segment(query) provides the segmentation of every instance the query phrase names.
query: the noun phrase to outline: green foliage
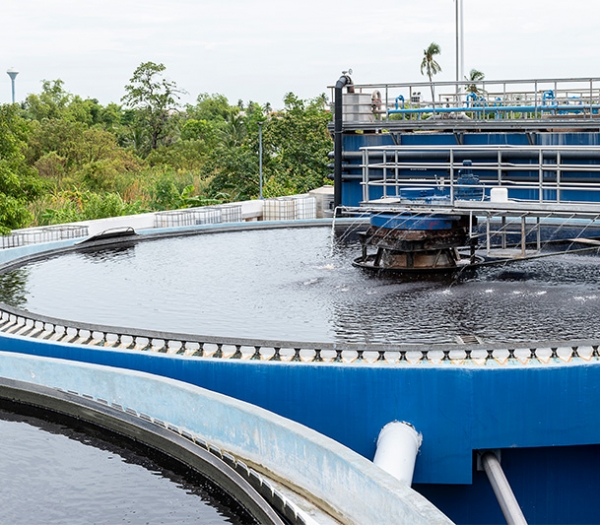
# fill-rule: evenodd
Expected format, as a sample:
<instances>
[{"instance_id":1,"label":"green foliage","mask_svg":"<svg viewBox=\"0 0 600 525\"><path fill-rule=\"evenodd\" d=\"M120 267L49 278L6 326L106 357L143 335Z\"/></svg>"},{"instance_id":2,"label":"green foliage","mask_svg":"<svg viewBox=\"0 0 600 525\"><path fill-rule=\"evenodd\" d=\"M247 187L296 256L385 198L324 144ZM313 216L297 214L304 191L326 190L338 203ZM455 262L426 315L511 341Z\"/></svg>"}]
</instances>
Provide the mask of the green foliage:
<instances>
[{"instance_id":1,"label":"green foliage","mask_svg":"<svg viewBox=\"0 0 600 525\"><path fill-rule=\"evenodd\" d=\"M128 204L116 193L108 193L102 194L85 191L69 190L47 195L44 200L46 207L39 219L39 224L44 225L84 221L139 213L144 211L138 203Z\"/></svg>"},{"instance_id":2,"label":"green foliage","mask_svg":"<svg viewBox=\"0 0 600 525\"><path fill-rule=\"evenodd\" d=\"M26 207L28 201L34 198L42 192L42 185L35 177L32 169L27 166L23 152L28 130L27 122L17 114L17 105L2 105L0 109L0 233L4 234L8 233L10 229L25 226L30 219L30 215Z\"/></svg>"},{"instance_id":3,"label":"green foliage","mask_svg":"<svg viewBox=\"0 0 600 525\"><path fill-rule=\"evenodd\" d=\"M192 185L187 185L181 193L181 199L182 207L190 208L197 207L220 204L229 201L229 195L222 193L217 194L213 197L202 196L200 195L195 195L195 187Z\"/></svg>"},{"instance_id":4,"label":"green foliage","mask_svg":"<svg viewBox=\"0 0 600 525\"><path fill-rule=\"evenodd\" d=\"M224 148L220 150L219 159L219 164L215 169L216 174L214 176L209 187L212 194L223 193L229 195L232 201L236 201L247 200L257 196L259 189L259 176L258 159L256 153L251 149L247 147L240 147L236 148Z\"/></svg>"},{"instance_id":5,"label":"green foliage","mask_svg":"<svg viewBox=\"0 0 600 525\"><path fill-rule=\"evenodd\" d=\"M435 56L441 54L441 49L439 45L435 43L431 43L424 51L424 55L421 64L420 68L421 74L426 73L431 83L432 80L432 76L442 71L442 69L438 62L435 60Z\"/></svg>"},{"instance_id":6,"label":"green foliage","mask_svg":"<svg viewBox=\"0 0 600 525\"><path fill-rule=\"evenodd\" d=\"M44 80L42 84L42 91L41 95L29 94L25 101L25 106L26 116L31 119L41 121L45 119L49 119L68 118L67 107L71 100L71 95L64 90L64 82L59 79L52 81Z\"/></svg>"},{"instance_id":7,"label":"green foliage","mask_svg":"<svg viewBox=\"0 0 600 525\"><path fill-rule=\"evenodd\" d=\"M89 128L84 123L57 119L46 119L40 123L36 123L30 135L27 156L28 160L37 170L40 176L50 181L58 188L62 187L66 179L67 183L77 182L90 189L104 191L110 190L118 174L139 169L141 162L130 152L118 146L116 137L110 132L97 128Z\"/></svg>"},{"instance_id":8,"label":"green foliage","mask_svg":"<svg viewBox=\"0 0 600 525\"><path fill-rule=\"evenodd\" d=\"M31 94L25 99L23 115L30 120L42 121L46 119L57 119L82 123L88 126L112 127L119 123L121 115L120 107L115 104L110 104L105 108L95 99L83 99L77 95L73 95L65 90L63 81L59 79L51 81L44 80L42 84L42 91L41 95Z\"/></svg>"},{"instance_id":9,"label":"green foliage","mask_svg":"<svg viewBox=\"0 0 600 525\"><path fill-rule=\"evenodd\" d=\"M259 125L263 136L263 195L271 197L303 192L326 183L327 159L332 143L327 127L330 115L324 94L313 100L302 100L292 93L286 94L282 111L274 111L269 103L262 107L254 102L230 104L224 95L203 93L182 111L177 108L180 91L175 83L164 78L165 65L145 61L135 70L122 98L123 108L117 104L102 105L94 98L85 99L67 92L62 80L43 81L41 93L29 95L23 105L0 106L0 231L30 225L79 221L138 212L200 206L230 201L257 198L259 193Z\"/></svg>"},{"instance_id":10,"label":"green foliage","mask_svg":"<svg viewBox=\"0 0 600 525\"><path fill-rule=\"evenodd\" d=\"M152 202L154 209L159 210L176 209L180 207L181 199L181 193L172 177L165 177L158 180L153 190L152 196L154 201Z\"/></svg>"},{"instance_id":11,"label":"green foliage","mask_svg":"<svg viewBox=\"0 0 600 525\"><path fill-rule=\"evenodd\" d=\"M469 75L464 77L465 81L470 83L465 88L467 92L474 93L478 95L483 95L484 91L477 86L477 82L483 82L485 78L485 74L480 71L475 69L471 69Z\"/></svg>"},{"instance_id":12,"label":"green foliage","mask_svg":"<svg viewBox=\"0 0 600 525\"><path fill-rule=\"evenodd\" d=\"M30 214L25 206L24 200L15 198L0 191L0 234L5 235L10 233L11 229L23 227L28 223L31 218Z\"/></svg>"},{"instance_id":13,"label":"green foliage","mask_svg":"<svg viewBox=\"0 0 600 525\"><path fill-rule=\"evenodd\" d=\"M228 139L224 138L210 188L215 192L227 192L234 201L258 197L259 187L259 123L262 123L263 149L263 195L267 197L302 193L326 183L327 167L327 156L333 145L327 126L331 118L324 95L309 101L301 100L291 92L284 97L285 107L283 111L266 114L257 104L249 104L245 116L234 116L223 129L223 135L227 129L231 133Z\"/></svg>"},{"instance_id":14,"label":"green foliage","mask_svg":"<svg viewBox=\"0 0 600 525\"><path fill-rule=\"evenodd\" d=\"M326 100L323 95L309 101L301 100L292 93L288 93L284 99L285 107L284 111L271 114L263 125L263 161L265 186L264 191L269 192L272 187L274 196L296 193L303 193L326 183L327 167L327 156L333 145L327 126L331 118L330 114L326 109ZM255 117L250 124L253 149L258 151L257 134L258 122Z\"/></svg>"},{"instance_id":15,"label":"green foliage","mask_svg":"<svg viewBox=\"0 0 600 525\"><path fill-rule=\"evenodd\" d=\"M240 111L239 106L230 106L226 97L219 94L210 95L206 93L202 93L197 98L197 103L195 106L187 105L186 112L190 118L198 120L204 120L215 123L227 121L232 115L237 115Z\"/></svg>"},{"instance_id":16,"label":"green foliage","mask_svg":"<svg viewBox=\"0 0 600 525\"><path fill-rule=\"evenodd\" d=\"M219 137L218 128L217 124L205 119L188 119L183 125L180 136L182 140L187 141L195 140L204 142L207 147L214 147L217 145Z\"/></svg>"},{"instance_id":17,"label":"green foliage","mask_svg":"<svg viewBox=\"0 0 600 525\"><path fill-rule=\"evenodd\" d=\"M152 62L146 62L137 67L129 84L125 86L126 93L122 100L128 107L137 109L133 123L134 127L144 131L144 133L138 133L139 137L147 136L149 143L149 151L154 150L169 137L172 130L172 119L170 113L175 107L181 91L177 88L176 83L162 78L162 74L166 68L163 64L156 64ZM143 154L144 150L140 148L138 152Z\"/></svg>"},{"instance_id":18,"label":"green foliage","mask_svg":"<svg viewBox=\"0 0 600 525\"><path fill-rule=\"evenodd\" d=\"M421 75L425 71L429 79L433 106L435 109L435 97L432 79L434 75L442 71L442 69L438 62L435 60L435 56L441 54L441 49L439 45L435 43L431 43L424 51L424 55L420 67Z\"/></svg>"}]
</instances>

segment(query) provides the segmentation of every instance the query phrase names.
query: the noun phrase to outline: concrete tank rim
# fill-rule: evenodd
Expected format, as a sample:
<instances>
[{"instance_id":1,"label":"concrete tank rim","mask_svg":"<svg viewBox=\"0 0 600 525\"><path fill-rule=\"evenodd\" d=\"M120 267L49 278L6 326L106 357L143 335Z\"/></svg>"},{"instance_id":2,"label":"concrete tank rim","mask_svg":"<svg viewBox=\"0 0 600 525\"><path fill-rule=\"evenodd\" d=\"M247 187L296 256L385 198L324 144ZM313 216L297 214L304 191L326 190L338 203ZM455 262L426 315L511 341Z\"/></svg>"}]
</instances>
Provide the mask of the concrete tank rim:
<instances>
[{"instance_id":1,"label":"concrete tank rim","mask_svg":"<svg viewBox=\"0 0 600 525\"><path fill-rule=\"evenodd\" d=\"M409 509L429 517L422 523L451 523L442 513L422 496L409 487L405 486L367 459L338 442L310 428L251 404L189 383L140 371L56 358L22 354L14 352L0 350L0 362L2 366L2 376L10 379L27 381L34 384L61 388L78 394L77 385L85 375L101 374L98 384L102 385L102 377L109 375L114 378L128 378L136 381L147 381L157 386L162 385L173 391L183 392L187 395L200 397L211 402L217 403L221 409L228 408L238 410L247 416L256 418L271 428L275 427L296 439L320 450L327 454L331 462L335 458L358 476L364 476L371 486L370 490L377 492L382 499L391 498ZM216 445L236 455L244 452L239 450L233 450L224 443L215 442ZM338 512L342 512L342 501L333 503ZM70 384L53 384L61 377ZM38 341L39 344L53 345L55 343ZM277 471L277 465L271 465L269 470ZM78 392L87 395L94 395L94 392ZM123 386L125 382L120 380L119 384ZM351 523L361 523L360 519Z\"/></svg>"}]
</instances>

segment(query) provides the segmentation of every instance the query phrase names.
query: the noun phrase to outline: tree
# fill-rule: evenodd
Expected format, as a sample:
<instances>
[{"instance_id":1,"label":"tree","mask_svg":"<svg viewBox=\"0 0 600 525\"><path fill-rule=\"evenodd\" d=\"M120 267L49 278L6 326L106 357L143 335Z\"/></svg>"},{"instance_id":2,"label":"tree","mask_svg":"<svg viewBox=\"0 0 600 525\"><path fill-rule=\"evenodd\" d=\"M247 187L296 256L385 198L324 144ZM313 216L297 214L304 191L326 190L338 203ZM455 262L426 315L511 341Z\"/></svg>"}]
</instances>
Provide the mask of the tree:
<instances>
[{"instance_id":1,"label":"tree","mask_svg":"<svg viewBox=\"0 0 600 525\"><path fill-rule=\"evenodd\" d=\"M241 111L239 106L231 106L225 96L220 94L211 94L203 93L197 96L197 102L195 106L189 105L186 108L186 113L189 119L204 120L212 122L216 125L220 123L224 123L232 119L233 116L238 115Z\"/></svg>"},{"instance_id":2,"label":"tree","mask_svg":"<svg viewBox=\"0 0 600 525\"><path fill-rule=\"evenodd\" d=\"M465 75L464 80L470 83L466 87L466 92L478 94L483 93L483 90L478 88L477 82L482 82L485 78L485 74L482 72L475 69L471 69L468 77Z\"/></svg>"},{"instance_id":3,"label":"tree","mask_svg":"<svg viewBox=\"0 0 600 525\"><path fill-rule=\"evenodd\" d=\"M24 105L24 116L32 120L43 121L49 119L58 119L73 122L80 122L90 126L101 126L109 129L120 123L121 115L121 108L115 104L110 104L105 108L95 99L83 99L79 96L68 93L64 88L64 82L58 79L53 81L44 80L42 84L42 91L41 95L31 94L26 98Z\"/></svg>"},{"instance_id":4,"label":"tree","mask_svg":"<svg viewBox=\"0 0 600 525\"><path fill-rule=\"evenodd\" d=\"M302 193L321 186L326 182L328 155L332 148L332 139L327 127L331 120L331 113L325 109L327 105L325 96L321 95L309 101L301 100L292 93L288 93L284 99L286 110L272 119L266 133L266 138L272 141L271 160L276 170L277 177L282 185L295 188L295 192Z\"/></svg>"},{"instance_id":5,"label":"tree","mask_svg":"<svg viewBox=\"0 0 600 525\"><path fill-rule=\"evenodd\" d=\"M424 55L421 63L420 70L422 75L426 73L429 79L431 90L433 107L435 111L435 97L432 76L442 71L441 67L435 59L435 56L441 54L441 49L439 45L435 43L431 43L428 48L424 50Z\"/></svg>"},{"instance_id":6,"label":"tree","mask_svg":"<svg viewBox=\"0 0 600 525\"><path fill-rule=\"evenodd\" d=\"M303 193L324 184L327 171L327 156L332 148L332 140L327 128L331 118L331 113L323 108L327 105L323 95L309 101L304 101L292 93L287 93L284 99L285 107L283 111L275 112L265 115L264 110L256 104L249 105L245 122L247 132L241 147L235 148L236 153L225 155L211 186L213 192L227 192L233 197L251 198L258 196L258 123L263 122L263 171L265 184L264 195L275 196Z\"/></svg>"},{"instance_id":7,"label":"tree","mask_svg":"<svg viewBox=\"0 0 600 525\"><path fill-rule=\"evenodd\" d=\"M162 74L166 68L163 64L156 64L152 62L141 63L134 72L129 84L125 86L126 93L122 98L122 102L128 107L136 110L135 124L143 129L148 138L150 150L155 150L170 134L172 120L169 115L176 107L179 96L183 91L177 88L176 83L162 78Z\"/></svg>"},{"instance_id":8,"label":"tree","mask_svg":"<svg viewBox=\"0 0 600 525\"><path fill-rule=\"evenodd\" d=\"M64 82L59 79L52 81L44 80L42 83L42 91L41 95L29 94L25 101L25 113L29 118L40 121L44 119L63 118L66 116L66 111L72 97L64 88Z\"/></svg>"},{"instance_id":9,"label":"tree","mask_svg":"<svg viewBox=\"0 0 600 525\"><path fill-rule=\"evenodd\" d=\"M42 192L42 188L39 178L35 177L32 169L26 165L23 152L28 131L29 123L18 114L18 105L9 104L0 106L0 234L8 234L10 229L24 226L31 217L26 208L27 203Z\"/></svg>"}]
</instances>

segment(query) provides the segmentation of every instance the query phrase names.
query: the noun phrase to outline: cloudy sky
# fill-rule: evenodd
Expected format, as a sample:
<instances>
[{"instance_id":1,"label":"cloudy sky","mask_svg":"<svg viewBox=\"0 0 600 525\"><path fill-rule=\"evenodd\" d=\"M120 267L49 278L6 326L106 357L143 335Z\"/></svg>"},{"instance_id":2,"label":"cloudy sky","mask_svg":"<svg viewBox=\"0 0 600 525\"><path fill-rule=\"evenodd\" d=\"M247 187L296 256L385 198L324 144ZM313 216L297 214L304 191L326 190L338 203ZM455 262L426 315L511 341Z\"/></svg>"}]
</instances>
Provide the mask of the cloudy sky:
<instances>
[{"instance_id":1,"label":"cloudy sky","mask_svg":"<svg viewBox=\"0 0 600 525\"><path fill-rule=\"evenodd\" d=\"M166 65L166 77L188 92L181 101L194 102L199 93L222 93L233 103L241 99L281 107L284 94L290 91L305 99L317 96L338 79L343 69L352 68L355 83L423 81L419 68L424 49L433 41L441 45L442 53L438 60L444 70L435 79L455 80L455 10L453 0L304 0L293 2L274 0L18 0L3 3L0 37L0 69L18 69L16 96L18 102L31 93L40 93L42 80L62 79L68 92L97 99L103 104L120 101L129 78L140 63L150 61ZM596 0L501 0L464 0L464 67L482 70L488 80L600 76L600 3ZM9 76L0 76L0 103L10 102L11 92Z\"/></svg>"}]
</instances>

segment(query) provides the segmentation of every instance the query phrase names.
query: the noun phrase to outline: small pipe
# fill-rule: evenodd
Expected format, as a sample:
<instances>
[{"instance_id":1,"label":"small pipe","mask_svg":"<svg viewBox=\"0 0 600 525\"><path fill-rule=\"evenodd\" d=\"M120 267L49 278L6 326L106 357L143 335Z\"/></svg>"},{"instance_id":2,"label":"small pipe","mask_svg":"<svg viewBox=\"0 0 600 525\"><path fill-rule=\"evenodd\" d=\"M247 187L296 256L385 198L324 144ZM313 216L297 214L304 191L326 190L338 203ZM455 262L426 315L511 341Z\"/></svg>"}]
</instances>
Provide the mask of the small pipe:
<instances>
[{"instance_id":1,"label":"small pipe","mask_svg":"<svg viewBox=\"0 0 600 525\"><path fill-rule=\"evenodd\" d=\"M505 475L498 459L494 453L489 451L482 454L480 458L483 468L487 475L491 485L508 525L527 525L525 518Z\"/></svg>"}]
</instances>

